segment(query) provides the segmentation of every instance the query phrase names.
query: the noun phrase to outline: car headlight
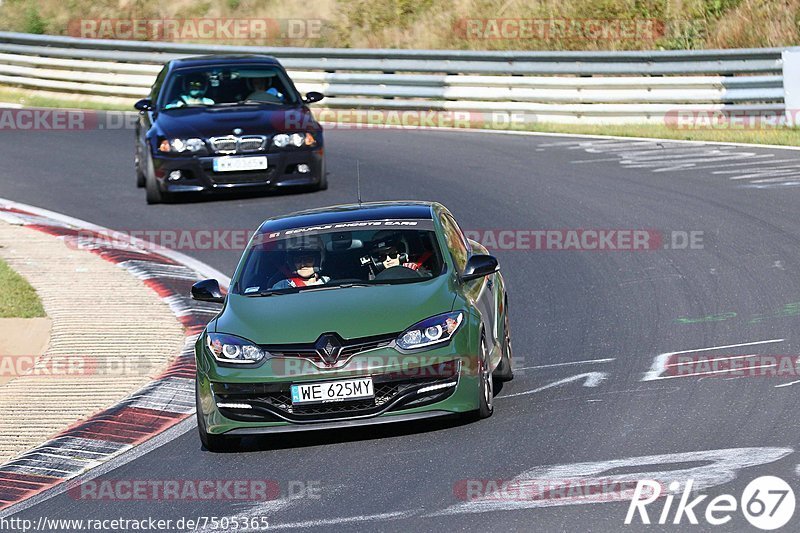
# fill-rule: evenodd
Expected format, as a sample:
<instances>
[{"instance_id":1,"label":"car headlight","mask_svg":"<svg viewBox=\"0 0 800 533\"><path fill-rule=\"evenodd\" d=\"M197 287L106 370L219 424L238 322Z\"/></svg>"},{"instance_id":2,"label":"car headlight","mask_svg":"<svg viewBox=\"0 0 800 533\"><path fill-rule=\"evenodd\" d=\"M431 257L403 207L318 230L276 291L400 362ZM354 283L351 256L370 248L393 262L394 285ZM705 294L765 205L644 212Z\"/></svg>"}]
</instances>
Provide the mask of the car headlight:
<instances>
[{"instance_id":1,"label":"car headlight","mask_svg":"<svg viewBox=\"0 0 800 533\"><path fill-rule=\"evenodd\" d=\"M284 148L290 146L298 148L304 146L314 146L318 143L312 133L306 133L278 134L273 137L272 142L273 145L279 148Z\"/></svg>"},{"instance_id":2,"label":"car headlight","mask_svg":"<svg viewBox=\"0 0 800 533\"><path fill-rule=\"evenodd\" d=\"M457 311L435 316L424 320L409 328L400 335L396 341L397 346L405 350L410 350L430 346L437 344L449 342L452 337L458 329L463 321L463 312Z\"/></svg>"},{"instance_id":3,"label":"car headlight","mask_svg":"<svg viewBox=\"0 0 800 533\"><path fill-rule=\"evenodd\" d=\"M212 333L207 333L206 338L206 345L209 350L218 361L228 363L255 363L265 358L269 353L248 340L232 335Z\"/></svg>"},{"instance_id":4,"label":"car headlight","mask_svg":"<svg viewBox=\"0 0 800 533\"><path fill-rule=\"evenodd\" d=\"M205 142L201 139L197 138L181 139L178 138L170 140L165 139L160 142L159 147L159 152L170 152L179 153L188 152L195 153L205 151Z\"/></svg>"},{"instance_id":5,"label":"car headlight","mask_svg":"<svg viewBox=\"0 0 800 533\"><path fill-rule=\"evenodd\" d=\"M282 148L288 146L290 142L290 136L286 134L279 134L274 136L272 142L275 147Z\"/></svg>"}]
</instances>

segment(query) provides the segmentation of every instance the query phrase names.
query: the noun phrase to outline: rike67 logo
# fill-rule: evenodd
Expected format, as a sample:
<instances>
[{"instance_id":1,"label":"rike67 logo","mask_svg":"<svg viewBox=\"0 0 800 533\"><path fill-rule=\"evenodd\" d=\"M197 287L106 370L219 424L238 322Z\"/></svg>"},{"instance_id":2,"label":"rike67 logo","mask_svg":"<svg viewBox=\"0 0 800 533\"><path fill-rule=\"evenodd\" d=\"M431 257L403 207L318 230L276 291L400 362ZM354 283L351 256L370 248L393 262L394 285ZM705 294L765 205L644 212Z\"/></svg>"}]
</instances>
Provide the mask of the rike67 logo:
<instances>
[{"instance_id":1,"label":"rike67 logo","mask_svg":"<svg viewBox=\"0 0 800 533\"><path fill-rule=\"evenodd\" d=\"M625 525L640 522L644 524L658 523L662 525L688 523L697 526L702 518L707 525L718 526L728 523L737 512L741 512L751 525L762 530L775 530L787 524L794 514L795 508L795 496L791 487L783 479L773 476L761 476L751 481L745 488L739 500L729 494L722 494L707 501L708 495L692 493L693 482L690 478L682 487L680 482L674 481L668 485L666 494L662 494L662 484L652 480L640 480L637 484L625 518ZM663 496L663 508L655 504ZM652 519L649 512L654 512ZM677 498L678 502L673 506Z\"/></svg>"}]
</instances>

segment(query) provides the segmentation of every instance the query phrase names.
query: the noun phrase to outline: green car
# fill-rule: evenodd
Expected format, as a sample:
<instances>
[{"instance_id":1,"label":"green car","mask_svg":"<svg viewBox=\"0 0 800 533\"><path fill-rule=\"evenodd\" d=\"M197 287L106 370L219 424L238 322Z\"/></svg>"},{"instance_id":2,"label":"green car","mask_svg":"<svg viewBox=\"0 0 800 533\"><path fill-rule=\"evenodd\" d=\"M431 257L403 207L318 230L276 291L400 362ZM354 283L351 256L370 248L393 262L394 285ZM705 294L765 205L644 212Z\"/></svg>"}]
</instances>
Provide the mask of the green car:
<instances>
[{"instance_id":1,"label":"green car","mask_svg":"<svg viewBox=\"0 0 800 533\"><path fill-rule=\"evenodd\" d=\"M265 221L252 238L237 267L228 292L224 297L216 280L199 281L191 289L195 300L224 303L223 308L198 338L195 349L197 420L201 441L208 450L220 451L234 447L242 436L291 431L350 427L460 415L473 419L489 417L493 411L494 380L510 380L513 376L506 287L497 262L479 243L466 239L450 212L442 204L425 202L380 202L308 210Z\"/></svg>"}]
</instances>

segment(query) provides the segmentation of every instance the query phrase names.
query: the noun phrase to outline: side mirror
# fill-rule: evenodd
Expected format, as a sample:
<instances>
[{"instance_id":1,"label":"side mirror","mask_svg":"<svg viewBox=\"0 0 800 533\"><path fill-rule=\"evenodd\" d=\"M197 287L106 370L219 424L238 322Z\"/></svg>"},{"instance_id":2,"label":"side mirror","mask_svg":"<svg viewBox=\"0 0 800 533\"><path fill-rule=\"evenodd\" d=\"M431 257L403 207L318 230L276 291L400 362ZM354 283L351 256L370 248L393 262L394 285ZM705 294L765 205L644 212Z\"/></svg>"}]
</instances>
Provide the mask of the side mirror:
<instances>
[{"instance_id":1,"label":"side mirror","mask_svg":"<svg viewBox=\"0 0 800 533\"><path fill-rule=\"evenodd\" d=\"M480 278L494 273L499 271L499 265L497 259L490 255L477 254L471 256L468 260L464 271L461 277L461 281L468 281Z\"/></svg>"},{"instance_id":2,"label":"side mirror","mask_svg":"<svg viewBox=\"0 0 800 533\"><path fill-rule=\"evenodd\" d=\"M220 287L218 281L214 279L208 279L206 280L198 281L191 287L191 295L194 300L209 302L222 303L224 302L224 297L221 293Z\"/></svg>"},{"instance_id":3,"label":"side mirror","mask_svg":"<svg viewBox=\"0 0 800 533\"><path fill-rule=\"evenodd\" d=\"M141 112L151 111L153 108L153 102L149 99L144 99L137 101L134 105L135 109Z\"/></svg>"},{"instance_id":4,"label":"side mirror","mask_svg":"<svg viewBox=\"0 0 800 533\"><path fill-rule=\"evenodd\" d=\"M308 92L303 99L305 103L312 103L317 102L323 99L325 95L319 92L313 91L312 92Z\"/></svg>"}]
</instances>

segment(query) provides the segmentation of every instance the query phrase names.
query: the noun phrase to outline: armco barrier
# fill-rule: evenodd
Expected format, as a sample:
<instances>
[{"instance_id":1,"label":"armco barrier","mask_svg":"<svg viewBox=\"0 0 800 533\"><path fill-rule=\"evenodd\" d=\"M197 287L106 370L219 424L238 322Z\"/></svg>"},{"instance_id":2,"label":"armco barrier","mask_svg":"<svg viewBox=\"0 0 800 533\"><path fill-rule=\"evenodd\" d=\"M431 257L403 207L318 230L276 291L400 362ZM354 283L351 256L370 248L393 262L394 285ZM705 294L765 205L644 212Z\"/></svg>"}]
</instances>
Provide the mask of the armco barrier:
<instances>
[{"instance_id":1,"label":"armco barrier","mask_svg":"<svg viewBox=\"0 0 800 533\"><path fill-rule=\"evenodd\" d=\"M800 56L797 49L747 49L692 51L602 52L491 52L428 50L363 50L320 48L279 48L86 39L0 32L0 84L58 92L134 99L146 96L161 64L172 58L219 53L261 53L275 56L287 67L299 90L325 92L324 106L334 108L474 111L523 114L528 121L582 123L661 123L666 113L680 110L783 113L787 108L796 109L800 95L788 85L799 84Z\"/></svg>"}]
</instances>

